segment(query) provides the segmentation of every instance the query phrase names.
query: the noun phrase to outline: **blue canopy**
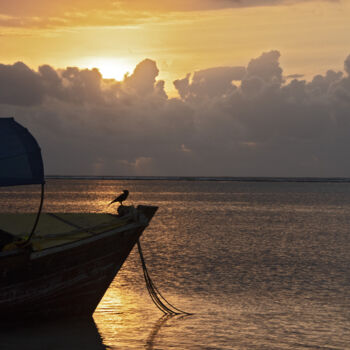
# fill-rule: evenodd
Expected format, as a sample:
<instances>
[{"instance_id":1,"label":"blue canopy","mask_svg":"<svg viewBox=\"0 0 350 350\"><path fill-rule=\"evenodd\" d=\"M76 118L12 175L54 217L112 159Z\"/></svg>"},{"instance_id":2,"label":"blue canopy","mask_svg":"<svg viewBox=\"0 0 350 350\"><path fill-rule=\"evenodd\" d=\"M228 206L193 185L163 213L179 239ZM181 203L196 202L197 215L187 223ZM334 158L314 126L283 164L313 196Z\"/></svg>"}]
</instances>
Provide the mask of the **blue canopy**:
<instances>
[{"instance_id":1,"label":"blue canopy","mask_svg":"<svg viewBox=\"0 0 350 350\"><path fill-rule=\"evenodd\" d=\"M23 127L12 118L0 118L0 186L9 186L35 184L44 184L44 173L43 164L40 147L35 139L26 128Z\"/></svg>"}]
</instances>

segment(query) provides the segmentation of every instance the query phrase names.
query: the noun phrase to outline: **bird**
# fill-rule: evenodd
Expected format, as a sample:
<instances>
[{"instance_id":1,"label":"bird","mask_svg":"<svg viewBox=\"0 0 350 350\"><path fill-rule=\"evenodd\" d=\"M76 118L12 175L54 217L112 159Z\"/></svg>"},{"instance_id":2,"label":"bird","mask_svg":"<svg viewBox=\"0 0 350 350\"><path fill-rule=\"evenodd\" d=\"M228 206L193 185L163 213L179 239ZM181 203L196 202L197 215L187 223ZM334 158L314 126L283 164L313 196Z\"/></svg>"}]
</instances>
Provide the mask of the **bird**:
<instances>
[{"instance_id":1,"label":"bird","mask_svg":"<svg viewBox=\"0 0 350 350\"><path fill-rule=\"evenodd\" d=\"M119 202L121 206L122 204L123 206L122 202L126 200L128 196L129 192L128 190L123 190L123 193L121 194L108 204L108 206L116 202Z\"/></svg>"}]
</instances>

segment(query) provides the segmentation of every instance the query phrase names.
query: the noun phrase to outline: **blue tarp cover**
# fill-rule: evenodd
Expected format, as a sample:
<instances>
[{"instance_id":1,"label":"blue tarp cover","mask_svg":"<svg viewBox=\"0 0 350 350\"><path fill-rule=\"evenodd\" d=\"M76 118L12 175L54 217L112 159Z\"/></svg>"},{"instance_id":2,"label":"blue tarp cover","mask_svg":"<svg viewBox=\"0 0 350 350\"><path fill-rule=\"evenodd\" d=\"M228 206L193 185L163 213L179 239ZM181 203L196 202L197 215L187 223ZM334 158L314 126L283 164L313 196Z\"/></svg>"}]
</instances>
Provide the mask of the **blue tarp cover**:
<instances>
[{"instance_id":1,"label":"blue tarp cover","mask_svg":"<svg viewBox=\"0 0 350 350\"><path fill-rule=\"evenodd\" d=\"M10 186L32 184L44 184L44 174L43 165L40 147L35 139L26 128L23 127L12 118L0 118L0 186Z\"/></svg>"}]
</instances>

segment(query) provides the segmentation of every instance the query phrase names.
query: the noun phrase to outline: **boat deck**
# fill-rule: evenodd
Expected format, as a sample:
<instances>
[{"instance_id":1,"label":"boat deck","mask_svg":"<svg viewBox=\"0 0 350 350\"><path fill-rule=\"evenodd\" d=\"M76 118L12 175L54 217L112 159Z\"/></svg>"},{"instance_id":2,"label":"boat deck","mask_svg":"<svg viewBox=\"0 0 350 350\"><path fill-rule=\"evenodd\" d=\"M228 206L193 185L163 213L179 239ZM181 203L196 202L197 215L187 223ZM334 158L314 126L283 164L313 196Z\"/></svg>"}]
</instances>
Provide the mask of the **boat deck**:
<instances>
[{"instance_id":1,"label":"boat deck","mask_svg":"<svg viewBox=\"0 0 350 350\"><path fill-rule=\"evenodd\" d=\"M115 215L94 213L42 213L38 224L34 238L32 240L33 251L37 251L64 244L69 243L120 227L126 224L131 220L130 216L119 217ZM0 229L8 232L20 238L27 239L35 220L36 214L32 213L14 214L0 213Z\"/></svg>"}]
</instances>

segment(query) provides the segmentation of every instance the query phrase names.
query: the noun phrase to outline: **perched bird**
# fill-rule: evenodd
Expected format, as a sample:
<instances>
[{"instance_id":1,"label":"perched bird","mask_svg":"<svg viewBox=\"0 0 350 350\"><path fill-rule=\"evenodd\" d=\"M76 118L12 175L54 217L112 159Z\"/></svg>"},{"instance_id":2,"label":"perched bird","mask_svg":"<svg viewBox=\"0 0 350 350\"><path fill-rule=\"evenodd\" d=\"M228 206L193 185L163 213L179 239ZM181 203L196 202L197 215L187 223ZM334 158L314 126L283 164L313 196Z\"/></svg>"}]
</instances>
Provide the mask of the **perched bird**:
<instances>
[{"instance_id":1,"label":"perched bird","mask_svg":"<svg viewBox=\"0 0 350 350\"><path fill-rule=\"evenodd\" d=\"M116 198L108 204L108 206L116 202L118 202L122 205L123 205L122 202L126 200L128 196L129 192L128 190L124 190L123 193Z\"/></svg>"}]
</instances>

